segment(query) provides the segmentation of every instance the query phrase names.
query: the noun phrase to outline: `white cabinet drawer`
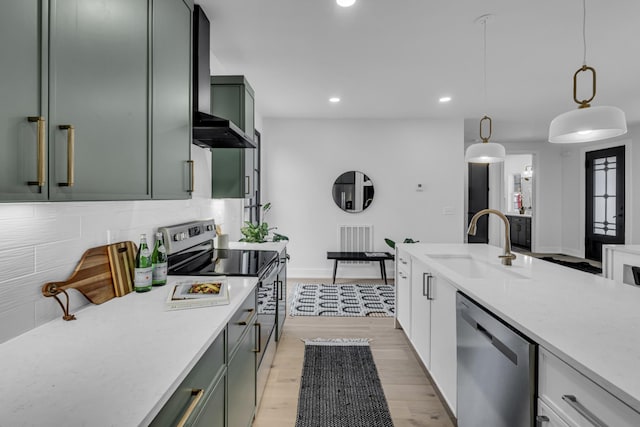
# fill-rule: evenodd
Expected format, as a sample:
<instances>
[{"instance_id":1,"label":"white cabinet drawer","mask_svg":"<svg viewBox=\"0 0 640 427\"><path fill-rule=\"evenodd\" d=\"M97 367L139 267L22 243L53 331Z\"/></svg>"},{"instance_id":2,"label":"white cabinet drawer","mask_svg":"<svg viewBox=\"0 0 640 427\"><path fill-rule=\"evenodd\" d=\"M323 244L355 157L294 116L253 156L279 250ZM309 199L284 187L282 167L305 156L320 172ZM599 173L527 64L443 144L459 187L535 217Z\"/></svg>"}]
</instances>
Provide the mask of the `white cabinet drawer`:
<instances>
[{"instance_id":1,"label":"white cabinet drawer","mask_svg":"<svg viewBox=\"0 0 640 427\"><path fill-rule=\"evenodd\" d=\"M595 383L561 360L541 347L539 353L539 396L545 403L571 426L590 427L594 426L625 427L635 427L640 426L640 414L635 411Z\"/></svg>"},{"instance_id":2,"label":"white cabinet drawer","mask_svg":"<svg viewBox=\"0 0 640 427\"><path fill-rule=\"evenodd\" d=\"M538 399L538 415L536 421L536 427L572 427L566 423L552 410L540 399Z\"/></svg>"},{"instance_id":3,"label":"white cabinet drawer","mask_svg":"<svg viewBox=\"0 0 640 427\"><path fill-rule=\"evenodd\" d=\"M411 256L407 252L397 249L397 259L396 266L398 272L402 272L406 276L410 275L411 269Z\"/></svg>"}]
</instances>

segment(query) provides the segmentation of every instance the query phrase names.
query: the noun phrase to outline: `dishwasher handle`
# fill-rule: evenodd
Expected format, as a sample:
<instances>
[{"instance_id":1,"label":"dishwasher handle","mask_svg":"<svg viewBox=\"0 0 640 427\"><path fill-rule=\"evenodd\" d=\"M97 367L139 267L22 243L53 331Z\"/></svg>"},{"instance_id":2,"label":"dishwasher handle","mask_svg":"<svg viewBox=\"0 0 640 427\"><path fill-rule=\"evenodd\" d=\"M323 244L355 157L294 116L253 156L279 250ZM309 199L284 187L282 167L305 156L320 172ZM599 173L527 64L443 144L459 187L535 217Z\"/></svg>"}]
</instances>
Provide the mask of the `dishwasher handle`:
<instances>
[{"instance_id":1,"label":"dishwasher handle","mask_svg":"<svg viewBox=\"0 0 640 427\"><path fill-rule=\"evenodd\" d=\"M494 347L515 365L518 366L518 357L517 353L512 350L504 343L500 339L496 337L488 330L474 319L470 315L463 310L461 313L463 319L471 326L485 337Z\"/></svg>"}]
</instances>

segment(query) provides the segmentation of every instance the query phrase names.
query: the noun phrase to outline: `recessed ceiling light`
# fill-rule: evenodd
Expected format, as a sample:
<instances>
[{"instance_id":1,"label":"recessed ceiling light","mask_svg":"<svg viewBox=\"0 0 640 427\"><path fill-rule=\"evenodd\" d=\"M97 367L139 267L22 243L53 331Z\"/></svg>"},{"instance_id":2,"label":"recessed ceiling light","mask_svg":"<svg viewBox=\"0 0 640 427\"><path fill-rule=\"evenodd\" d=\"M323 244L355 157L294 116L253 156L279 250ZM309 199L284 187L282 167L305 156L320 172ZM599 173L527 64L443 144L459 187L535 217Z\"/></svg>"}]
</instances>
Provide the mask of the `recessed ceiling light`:
<instances>
[{"instance_id":1,"label":"recessed ceiling light","mask_svg":"<svg viewBox=\"0 0 640 427\"><path fill-rule=\"evenodd\" d=\"M446 103L451 101L453 99L449 96L446 96L439 98L439 102L442 103Z\"/></svg>"},{"instance_id":2,"label":"recessed ceiling light","mask_svg":"<svg viewBox=\"0 0 640 427\"><path fill-rule=\"evenodd\" d=\"M336 2L339 6L344 7L349 7L355 4L356 0L336 0Z\"/></svg>"},{"instance_id":3,"label":"recessed ceiling light","mask_svg":"<svg viewBox=\"0 0 640 427\"><path fill-rule=\"evenodd\" d=\"M331 97L330 99L329 97L329 102L333 103L337 103L340 102L340 98L338 97Z\"/></svg>"}]
</instances>

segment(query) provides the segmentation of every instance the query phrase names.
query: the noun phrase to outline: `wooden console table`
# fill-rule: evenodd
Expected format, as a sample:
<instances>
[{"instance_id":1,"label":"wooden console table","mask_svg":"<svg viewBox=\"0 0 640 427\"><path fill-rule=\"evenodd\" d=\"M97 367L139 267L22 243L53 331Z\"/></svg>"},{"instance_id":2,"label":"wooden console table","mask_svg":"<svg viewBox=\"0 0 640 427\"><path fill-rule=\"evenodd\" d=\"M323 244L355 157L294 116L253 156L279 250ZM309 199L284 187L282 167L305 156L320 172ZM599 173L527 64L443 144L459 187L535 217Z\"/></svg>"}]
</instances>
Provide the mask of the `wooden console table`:
<instances>
[{"instance_id":1,"label":"wooden console table","mask_svg":"<svg viewBox=\"0 0 640 427\"><path fill-rule=\"evenodd\" d=\"M387 285L387 279L385 263L386 260L393 260L394 256L388 252L327 252L327 259L334 260L333 279L333 283L335 284L338 262L341 261L378 261L380 264L381 277Z\"/></svg>"}]
</instances>

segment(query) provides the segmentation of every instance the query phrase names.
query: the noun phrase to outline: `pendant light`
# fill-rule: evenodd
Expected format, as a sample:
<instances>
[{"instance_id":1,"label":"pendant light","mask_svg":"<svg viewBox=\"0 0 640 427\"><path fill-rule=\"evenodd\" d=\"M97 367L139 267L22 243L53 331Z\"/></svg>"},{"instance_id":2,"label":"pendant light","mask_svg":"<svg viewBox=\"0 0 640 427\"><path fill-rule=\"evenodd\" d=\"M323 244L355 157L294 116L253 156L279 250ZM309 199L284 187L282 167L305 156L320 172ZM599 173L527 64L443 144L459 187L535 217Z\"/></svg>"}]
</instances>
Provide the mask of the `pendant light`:
<instances>
[{"instance_id":1,"label":"pendant light","mask_svg":"<svg viewBox=\"0 0 640 427\"><path fill-rule=\"evenodd\" d=\"M479 131L482 143L473 144L466 149L465 159L467 163L494 163L503 162L506 154L505 149L501 144L489 142L492 132L492 119L486 115L480 121ZM477 18L475 22L483 24L484 55L483 59L484 63L484 101L486 110L487 98L487 93L486 50L486 23L493 16L488 14ZM483 133L483 123L488 121L488 134Z\"/></svg>"},{"instance_id":2,"label":"pendant light","mask_svg":"<svg viewBox=\"0 0 640 427\"><path fill-rule=\"evenodd\" d=\"M590 103L596 96L596 72L594 68L586 65L586 0L583 0L583 65L575 73L573 79L573 99L579 106L577 110L573 110L562 114L553 119L549 128L549 141L553 143L577 143L601 140L625 134L627 130L625 114L620 108L609 106L590 107ZM581 101L577 99L577 76L583 72L590 72L592 79L592 94L590 98Z\"/></svg>"}]
</instances>

